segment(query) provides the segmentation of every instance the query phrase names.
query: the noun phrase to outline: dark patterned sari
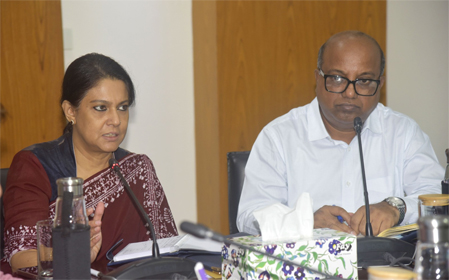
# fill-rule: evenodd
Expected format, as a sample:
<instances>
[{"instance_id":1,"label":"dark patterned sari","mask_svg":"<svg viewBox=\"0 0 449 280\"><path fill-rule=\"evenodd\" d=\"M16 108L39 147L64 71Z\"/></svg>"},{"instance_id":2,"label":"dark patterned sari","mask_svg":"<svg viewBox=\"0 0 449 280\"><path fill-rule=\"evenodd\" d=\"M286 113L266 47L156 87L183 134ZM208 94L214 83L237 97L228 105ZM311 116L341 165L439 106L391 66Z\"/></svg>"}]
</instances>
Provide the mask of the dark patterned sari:
<instances>
[{"instance_id":1,"label":"dark patterned sari","mask_svg":"<svg viewBox=\"0 0 449 280\"><path fill-rule=\"evenodd\" d=\"M54 218L55 212L55 201L57 196L56 179L63 177L76 177L76 172L70 134L66 134L54 141L35 145L20 152L15 157L8 174L7 189L4 195L5 219L5 257L2 261L2 270L8 272L8 268L4 269L12 256L19 251L36 248L36 222L43 219ZM123 239L123 243L117 248L117 252L129 243L148 240L150 235L122 185L119 178L112 169L107 168L85 180L83 185L86 208L95 208L100 201L105 202L105 210L102 220L102 247L92 267L103 271L107 261L106 253L118 240ZM136 196L143 206L153 223L158 239L178 235L175 223L163 189L158 179L152 162L146 155L134 154L120 149L113 154L119 163L122 172Z\"/></svg>"}]
</instances>

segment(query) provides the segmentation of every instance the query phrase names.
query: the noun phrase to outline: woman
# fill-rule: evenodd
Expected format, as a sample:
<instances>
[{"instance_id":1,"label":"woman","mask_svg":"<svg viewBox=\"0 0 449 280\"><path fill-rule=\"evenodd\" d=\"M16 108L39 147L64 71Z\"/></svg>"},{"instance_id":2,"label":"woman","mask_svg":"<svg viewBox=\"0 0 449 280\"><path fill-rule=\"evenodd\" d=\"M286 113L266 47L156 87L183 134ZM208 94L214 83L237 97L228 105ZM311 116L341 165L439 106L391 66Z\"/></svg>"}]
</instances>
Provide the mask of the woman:
<instances>
[{"instance_id":1,"label":"woman","mask_svg":"<svg viewBox=\"0 0 449 280\"><path fill-rule=\"evenodd\" d=\"M62 90L61 105L68 123L62 136L54 141L33 145L17 153L13 160L8 175L7 187L4 196L5 218L5 257L14 271L22 267L28 267L37 265L36 244L36 221L54 217L57 194L56 179L63 177L80 177L84 179L83 189L91 227L91 260L93 268L104 270L106 260L106 252L120 239L125 239L117 251L129 243L148 240L150 236L116 174L109 167L108 160L114 158L119 162L122 172L153 222L158 238L164 238L177 235L177 230L166 198L151 161L146 155L134 154L118 147L126 135L129 116L129 108L135 100L134 86L127 72L115 60L100 54L91 53L76 59L68 68L64 77Z\"/></svg>"}]
</instances>

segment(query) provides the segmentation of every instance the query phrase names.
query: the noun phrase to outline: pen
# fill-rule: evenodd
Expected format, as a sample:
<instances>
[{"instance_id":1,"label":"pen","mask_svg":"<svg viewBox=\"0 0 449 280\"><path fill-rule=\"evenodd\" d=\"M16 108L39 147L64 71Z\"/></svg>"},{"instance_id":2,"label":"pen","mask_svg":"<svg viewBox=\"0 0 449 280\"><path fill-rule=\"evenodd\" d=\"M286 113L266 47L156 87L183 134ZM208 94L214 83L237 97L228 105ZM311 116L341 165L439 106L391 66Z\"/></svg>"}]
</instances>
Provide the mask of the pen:
<instances>
[{"instance_id":1,"label":"pen","mask_svg":"<svg viewBox=\"0 0 449 280\"><path fill-rule=\"evenodd\" d=\"M198 280L207 280L208 278L206 272L205 272L203 264L201 262L197 262L194 268L195 272L196 275Z\"/></svg>"},{"instance_id":2,"label":"pen","mask_svg":"<svg viewBox=\"0 0 449 280\"><path fill-rule=\"evenodd\" d=\"M338 219L340 223L344 223L344 224L348 225L346 221L339 215L338 214L337 219Z\"/></svg>"},{"instance_id":3,"label":"pen","mask_svg":"<svg viewBox=\"0 0 449 280\"><path fill-rule=\"evenodd\" d=\"M99 277L100 272L96 270L91 268L90 271L91 271L91 275L96 276L94 277Z\"/></svg>"}]
</instances>

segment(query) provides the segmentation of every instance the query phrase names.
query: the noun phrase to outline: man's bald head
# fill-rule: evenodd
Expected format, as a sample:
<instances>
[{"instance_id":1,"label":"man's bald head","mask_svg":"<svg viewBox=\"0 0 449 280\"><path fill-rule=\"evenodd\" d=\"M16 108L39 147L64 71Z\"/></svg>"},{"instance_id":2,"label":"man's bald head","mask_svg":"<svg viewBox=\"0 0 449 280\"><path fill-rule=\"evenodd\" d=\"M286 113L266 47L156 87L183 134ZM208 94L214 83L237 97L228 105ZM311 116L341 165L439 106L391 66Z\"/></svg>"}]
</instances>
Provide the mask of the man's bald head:
<instances>
[{"instance_id":1,"label":"man's bald head","mask_svg":"<svg viewBox=\"0 0 449 280\"><path fill-rule=\"evenodd\" d=\"M385 66L385 58L382 49L376 40L367 34L360 31L352 30L348 30L350 31L344 31L336 34L331 37L323 44L319 50L317 64L318 69L322 69L323 59L323 55L326 48L329 44L343 40L345 40L353 38L365 38L369 40L379 49L381 62L380 65L380 75L383 75Z\"/></svg>"}]
</instances>

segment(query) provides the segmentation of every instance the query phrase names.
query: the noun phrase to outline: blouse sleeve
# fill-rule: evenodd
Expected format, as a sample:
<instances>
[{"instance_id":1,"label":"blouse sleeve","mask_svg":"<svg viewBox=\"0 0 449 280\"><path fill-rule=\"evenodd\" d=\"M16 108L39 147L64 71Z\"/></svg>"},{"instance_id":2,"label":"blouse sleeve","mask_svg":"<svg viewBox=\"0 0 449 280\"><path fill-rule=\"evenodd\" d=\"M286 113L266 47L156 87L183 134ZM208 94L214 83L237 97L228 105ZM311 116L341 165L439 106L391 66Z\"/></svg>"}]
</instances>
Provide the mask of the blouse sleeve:
<instances>
[{"instance_id":1,"label":"blouse sleeve","mask_svg":"<svg viewBox=\"0 0 449 280\"><path fill-rule=\"evenodd\" d=\"M36 156L30 151L19 151L14 158L8 173L6 188L3 199L4 203L5 223L5 256L9 262L11 257L20 250L36 249L36 223L37 221L49 218L49 205L52 192L50 183L46 172Z\"/></svg>"}]
</instances>

